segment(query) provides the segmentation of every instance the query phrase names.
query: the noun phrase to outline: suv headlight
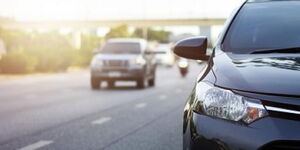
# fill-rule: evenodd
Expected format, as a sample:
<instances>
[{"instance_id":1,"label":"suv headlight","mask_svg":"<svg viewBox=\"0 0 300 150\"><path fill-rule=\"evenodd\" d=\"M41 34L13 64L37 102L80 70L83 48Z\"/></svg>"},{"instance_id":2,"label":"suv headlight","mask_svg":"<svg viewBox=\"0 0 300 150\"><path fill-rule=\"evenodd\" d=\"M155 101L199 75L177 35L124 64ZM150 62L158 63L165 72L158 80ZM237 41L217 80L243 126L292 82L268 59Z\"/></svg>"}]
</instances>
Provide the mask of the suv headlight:
<instances>
[{"instance_id":1,"label":"suv headlight","mask_svg":"<svg viewBox=\"0 0 300 150\"><path fill-rule=\"evenodd\" d=\"M97 68L102 66L103 65L103 61L99 58L95 57L96 58L93 58L91 63L91 67L95 68L96 67Z\"/></svg>"},{"instance_id":2,"label":"suv headlight","mask_svg":"<svg viewBox=\"0 0 300 150\"><path fill-rule=\"evenodd\" d=\"M229 90L227 90L216 87L204 82L199 82L196 87L196 105L194 106L194 110L199 113L203 113L209 116L215 117L219 118L238 122L240 121L249 124L255 121L268 115L266 110L259 100L249 98L238 95Z\"/></svg>"},{"instance_id":3,"label":"suv headlight","mask_svg":"<svg viewBox=\"0 0 300 150\"><path fill-rule=\"evenodd\" d=\"M138 57L132 61L131 60L131 65L145 65L146 64L146 60L141 56Z\"/></svg>"}]
</instances>

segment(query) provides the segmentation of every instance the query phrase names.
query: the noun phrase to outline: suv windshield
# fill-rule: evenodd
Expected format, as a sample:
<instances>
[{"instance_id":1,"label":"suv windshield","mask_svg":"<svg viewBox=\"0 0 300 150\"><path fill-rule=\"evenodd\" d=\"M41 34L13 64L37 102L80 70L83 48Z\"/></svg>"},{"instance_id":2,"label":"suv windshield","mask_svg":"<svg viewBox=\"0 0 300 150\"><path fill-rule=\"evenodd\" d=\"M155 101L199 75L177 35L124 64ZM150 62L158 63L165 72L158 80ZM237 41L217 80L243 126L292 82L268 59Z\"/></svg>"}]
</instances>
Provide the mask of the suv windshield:
<instances>
[{"instance_id":1,"label":"suv windshield","mask_svg":"<svg viewBox=\"0 0 300 150\"><path fill-rule=\"evenodd\" d=\"M120 43L122 42L118 43L114 42L115 43L109 43L105 44L101 51L101 53L112 54L137 54L141 53L141 48L139 43Z\"/></svg>"},{"instance_id":2,"label":"suv windshield","mask_svg":"<svg viewBox=\"0 0 300 150\"><path fill-rule=\"evenodd\" d=\"M294 1L282 2L251 3L245 4L233 22L224 40L223 46L224 52L230 52L240 54L248 54L256 51L268 49L268 50L275 49L280 49L296 47L300 47L300 2Z\"/></svg>"}]
</instances>

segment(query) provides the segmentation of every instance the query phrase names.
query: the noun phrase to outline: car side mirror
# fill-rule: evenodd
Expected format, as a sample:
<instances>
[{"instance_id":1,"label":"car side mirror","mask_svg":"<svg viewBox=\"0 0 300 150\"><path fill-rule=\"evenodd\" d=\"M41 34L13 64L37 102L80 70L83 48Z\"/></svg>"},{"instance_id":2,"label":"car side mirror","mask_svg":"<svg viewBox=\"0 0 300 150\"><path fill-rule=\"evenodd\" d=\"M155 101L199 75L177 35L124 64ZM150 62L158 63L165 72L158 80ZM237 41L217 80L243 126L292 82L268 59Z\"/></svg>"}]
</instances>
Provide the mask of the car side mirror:
<instances>
[{"instance_id":1,"label":"car side mirror","mask_svg":"<svg viewBox=\"0 0 300 150\"><path fill-rule=\"evenodd\" d=\"M173 49L174 53L179 56L182 57L190 59L207 61L209 58L210 57L206 55L207 49L207 37L192 37L194 38L190 38L177 42L179 43L176 43Z\"/></svg>"}]
</instances>

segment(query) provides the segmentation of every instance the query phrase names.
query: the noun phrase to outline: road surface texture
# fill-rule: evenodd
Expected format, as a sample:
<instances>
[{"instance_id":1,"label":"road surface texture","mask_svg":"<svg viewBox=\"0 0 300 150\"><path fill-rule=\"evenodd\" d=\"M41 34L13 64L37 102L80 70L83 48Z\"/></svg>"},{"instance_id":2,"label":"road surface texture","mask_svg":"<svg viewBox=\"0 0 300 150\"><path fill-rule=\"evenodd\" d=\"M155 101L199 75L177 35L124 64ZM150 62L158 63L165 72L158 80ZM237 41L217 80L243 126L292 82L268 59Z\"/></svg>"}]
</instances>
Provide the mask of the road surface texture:
<instances>
[{"instance_id":1,"label":"road surface texture","mask_svg":"<svg viewBox=\"0 0 300 150\"><path fill-rule=\"evenodd\" d=\"M202 66L194 63L190 68L190 72L186 78L181 78L177 67L169 68L159 67L157 71L157 81L155 87L148 87L144 89L136 89L133 82L118 82L117 87L108 89L104 83L100 90L91 90L89 83L89 72L64 73L34 77L28 77L4 81L0 81L0 150L37 150L35 149L48 150L178 150L182 149L182 116L184 104L192 88L196 81L197 75L201 70Z\"/></svg>"}]
</instances>

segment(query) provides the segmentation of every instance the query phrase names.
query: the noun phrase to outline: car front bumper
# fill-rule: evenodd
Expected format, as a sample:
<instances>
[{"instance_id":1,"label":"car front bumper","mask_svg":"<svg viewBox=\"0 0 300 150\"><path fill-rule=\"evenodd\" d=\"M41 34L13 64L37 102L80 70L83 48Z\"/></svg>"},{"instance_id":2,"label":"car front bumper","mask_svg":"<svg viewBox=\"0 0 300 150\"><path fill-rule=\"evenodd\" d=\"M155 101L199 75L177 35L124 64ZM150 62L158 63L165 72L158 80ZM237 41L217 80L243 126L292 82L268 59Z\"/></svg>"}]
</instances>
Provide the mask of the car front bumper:
<instances>
[{"instance_id":1,"label":"car front bumper","mask_svg":"<svg viewBox=\"0 0 300 150\"><path fill-rule=\"evenodd\" d=\"M249 125L244 125L224 120L217 119L195 113L193 113L193 116L190 122L188 130L184 138L184 143L189 145L191 150L205 149L210 150L272 150L279 150L300 149L300 121L269 117L266 117L256 121Z\"/></svg>"},{"instance_id":2,"label":"car front bumper","mask_svg":"<svg viewBox=\"0 0 300 150\"><path fill-rule=\"evenodd\" d=\"M136 66L134 67L127 68L121 67L110 67L96 68L92 68L91 71L91 76L97 78L101 80L135 80L139 79L143 77L145 73L144 71L144 67L142 66Z\"/></svg>"}]
</instances>

